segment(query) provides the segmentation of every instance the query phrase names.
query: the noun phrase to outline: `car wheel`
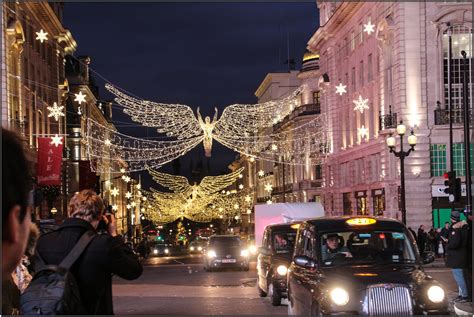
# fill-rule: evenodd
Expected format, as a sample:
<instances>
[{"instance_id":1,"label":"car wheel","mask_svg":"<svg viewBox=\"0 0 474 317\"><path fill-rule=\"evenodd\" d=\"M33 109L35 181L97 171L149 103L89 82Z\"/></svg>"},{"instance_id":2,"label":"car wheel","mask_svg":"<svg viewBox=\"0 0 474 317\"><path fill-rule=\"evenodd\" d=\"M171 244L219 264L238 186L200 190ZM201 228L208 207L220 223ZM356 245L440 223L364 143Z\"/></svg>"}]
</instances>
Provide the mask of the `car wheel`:
<instances>
[{"instance_id":1,"label":"car wheel","mask_svg":"<svg viewBox=\"0 0 474 317\"><path fill-rule=\"evenodd\" d=\"M279 293L275 292L273 284L270 280L269 282L268 289L268 295L270 298L271 304L274 306L279 306L281 303L281 297L277 294Z\"/></svg>"},{"instance_id":2,"label":"car wheel","mask_svg":"<svg viewBox=\"0 0 474 317\"><path fill-rule=\"evenodd\" d=\"M266 297L267 295L267 293L260 288L259 283L259 278L257 278L257 285L258 293L260 297Z\"/></svg>"}]
</instances>

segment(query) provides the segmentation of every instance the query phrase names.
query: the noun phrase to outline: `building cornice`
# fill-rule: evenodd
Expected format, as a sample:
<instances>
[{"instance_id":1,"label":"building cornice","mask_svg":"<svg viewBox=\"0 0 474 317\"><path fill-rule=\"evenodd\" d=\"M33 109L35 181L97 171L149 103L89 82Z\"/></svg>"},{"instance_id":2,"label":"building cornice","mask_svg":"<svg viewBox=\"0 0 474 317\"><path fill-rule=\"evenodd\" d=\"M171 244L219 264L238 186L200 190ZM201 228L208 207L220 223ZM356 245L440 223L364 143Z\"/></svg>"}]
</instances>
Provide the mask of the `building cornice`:
<instances>
[{"instance_id":1,"label":"building cornice","mask_svg":"<svg viewBox=\"0 0 474 317\"><path fill-rule=\"evenodd\" d=\"M329 19L326 24L318 28L317 30L308 42L307 47L308 50L314 52L319 50L320 43L332 37L341 27L347 23L349 15L353 15L358 9L365 4L362 2L345 2L338 6L333 15Z\"/></svg>"}]
</instances>

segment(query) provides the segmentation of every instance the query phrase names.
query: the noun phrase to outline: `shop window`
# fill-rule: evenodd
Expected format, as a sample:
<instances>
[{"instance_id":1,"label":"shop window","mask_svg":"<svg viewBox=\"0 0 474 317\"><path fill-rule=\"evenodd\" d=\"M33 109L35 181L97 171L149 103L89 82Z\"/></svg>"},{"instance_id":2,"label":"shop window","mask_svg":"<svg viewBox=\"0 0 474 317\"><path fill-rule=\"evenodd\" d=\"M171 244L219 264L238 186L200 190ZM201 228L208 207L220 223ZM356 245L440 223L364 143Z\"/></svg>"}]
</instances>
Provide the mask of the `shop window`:
<instances>
[{"instance_id":1,"label":"shop window","mask_svg":"<svg viewBox=\"0 0 474 317\"><path fill-rule=\"evenodd\" d=\"M344 215L352 215L352 208L351 193L349 192L347 193L343 193L343 209Z\"/></svg>"},{"instance_id":2,"label":"shop window","mask_svg":"<svg viewBox=\"0 0 474 317\"><path fill-rule=\"evenodd\" d=\"M360 192L356 192L357 215L368 215L367 196L367 195L366 191L358 191Z\"/></svg>"},{"instance_id":3,"label":"shop window","mask_svg":"<svg viewBox=\"0 0 474 317\"><path fill-rule=\"evenodd\" d=\"M384 189L378 189L372 191L373 202L374 216L383 216L385 209L385 196Z\"/></svg>"},{"instance_id":4,"label":"shop window","mask_svg":"<svg viewBox=\"0 0 474 317\"><path fill-rule=\"evenodd\" d=\"M446 152L446 144L431 144L430 149L431 172L431 176L434 177L438 177L443 176L443 175L447 170L446 161L447 157Z\"/></svg>"}]
</instances>

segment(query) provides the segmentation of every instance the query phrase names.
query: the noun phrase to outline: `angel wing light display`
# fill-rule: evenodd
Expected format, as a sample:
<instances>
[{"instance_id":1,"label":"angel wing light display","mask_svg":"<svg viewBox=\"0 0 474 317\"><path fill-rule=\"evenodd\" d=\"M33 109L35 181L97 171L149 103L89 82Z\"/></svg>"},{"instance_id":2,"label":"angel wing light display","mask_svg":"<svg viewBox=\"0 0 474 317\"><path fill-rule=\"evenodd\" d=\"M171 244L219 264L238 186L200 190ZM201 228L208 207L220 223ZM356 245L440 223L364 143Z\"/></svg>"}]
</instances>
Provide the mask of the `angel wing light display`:
<instances>
[{"instance_id":1,"label":"angel wing light display","mask_svg":"<svg viewBox=\"0 0 474 317\"><path fill-rule=\"evenodd\" d=\"M115 100L133 120L147 127L155 127L157 131L172 139L168 141L146 141L126 136L106 128L93 121L88 124L87 137L88 137L87 148L90 159L98 162L106 150L118 154L117 158L131 163L130 171L144 170L148 167L157 167L185 153L198 144L203 141L206 156L211 157L212 144L214 140L242 154L263 160L292 164L301 164L316 163L323 158L326 144L326 127L323 116L317 116L308 121L302 121L282 129L274 128L286 124L291 116L294 116L299 104L299 95L306 88L300 87L283 99L256 104L234 104L225 108L220 119L216 107L213 119L207 116L203 119L198 107L196 117L189 106L178 104L165 104L134 98L111 84L106 84L106 88L116 96ZM96 168L100 169L102 163L98 163Z\"/></svg>"}]
</instances>

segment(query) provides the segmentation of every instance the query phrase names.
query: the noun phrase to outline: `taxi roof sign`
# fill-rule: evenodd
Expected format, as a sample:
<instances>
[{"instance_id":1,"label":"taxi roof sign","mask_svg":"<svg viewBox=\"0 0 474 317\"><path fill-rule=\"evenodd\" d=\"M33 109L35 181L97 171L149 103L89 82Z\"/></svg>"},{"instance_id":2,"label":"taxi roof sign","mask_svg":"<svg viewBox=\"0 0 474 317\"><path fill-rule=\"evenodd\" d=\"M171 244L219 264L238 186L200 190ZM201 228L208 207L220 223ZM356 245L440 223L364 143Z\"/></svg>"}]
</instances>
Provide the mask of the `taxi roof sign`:
<instances>
[{"instance_id":1,"label":"taxi roof sign","mask_svg":"<svg viewBox=\"0 0 474 317\"><path fill-rule=\"evenodd\" d=\"M352 225L356 225L360 226L369 225L376 223L376 219L367 217L359 217L355 218L351 218L347 220L346 221L347 224Z\"/></svg>"},{"instance_id":2,"label":"taxi roof sign","mask_svg":"<svg viewBox=\"0 0 474 317\"><path fill-rule=\"evenodd\" d=\"M293 229L298 229L300 226L300 224L298 223L294 224L292 224L291 227Z\"/></svg>"}]
</instances>

